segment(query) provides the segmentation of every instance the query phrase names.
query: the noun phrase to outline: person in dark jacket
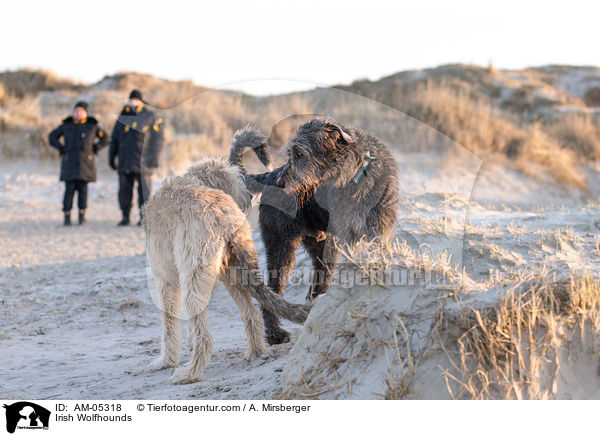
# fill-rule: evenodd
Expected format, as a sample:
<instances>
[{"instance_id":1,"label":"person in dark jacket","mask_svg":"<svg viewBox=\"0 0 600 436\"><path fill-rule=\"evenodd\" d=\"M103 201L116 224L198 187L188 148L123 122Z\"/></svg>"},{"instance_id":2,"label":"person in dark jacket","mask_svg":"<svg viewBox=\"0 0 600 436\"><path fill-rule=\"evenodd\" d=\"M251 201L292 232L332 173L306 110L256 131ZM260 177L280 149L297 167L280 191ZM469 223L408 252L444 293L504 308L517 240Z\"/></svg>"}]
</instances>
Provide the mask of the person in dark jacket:
<instances>
[{"instance_id":1,"label":"person in dark jacket","mask_svg":"<svg viewBox=\"0 0 600 436\"><path fill-rule=\"evenodd\" d=\"M96 171L94 155L108 144L108 138L105 131L101 128L96 119L87 115L88 104L82 100L75 104L72 115L64 119L61 125L52 131L49 135L49 141L51 146L57 149L62 157L60 180L65 182L65 192L63 201L64 225L71 225L70 213L75 192L78 192L79 224L85 224L85 211L87 207L87 183L96 181ZM63 142L59 141L62 136Z\"/></svg>"},{"instance_id":2,"label":"person in dark jacket","mask_svg":"<svg viewBox=\"0 0 600 436\"><path fill-rule=\"evenodd\" d=\"M163 146L164 130L163 119L147 108L139 90L133 90L129 97L129 104L124 107L112 132L109 154L109 165L119 173L119 202L122 213L122 220L117 224L121 226L129 225L134 183L137 183L138 197L138 204L141 215L137 225L141 225L143 216L143 206L151 194L151 180L153 169L157 168L159 155Z\"/></svg>"}]
</instances>

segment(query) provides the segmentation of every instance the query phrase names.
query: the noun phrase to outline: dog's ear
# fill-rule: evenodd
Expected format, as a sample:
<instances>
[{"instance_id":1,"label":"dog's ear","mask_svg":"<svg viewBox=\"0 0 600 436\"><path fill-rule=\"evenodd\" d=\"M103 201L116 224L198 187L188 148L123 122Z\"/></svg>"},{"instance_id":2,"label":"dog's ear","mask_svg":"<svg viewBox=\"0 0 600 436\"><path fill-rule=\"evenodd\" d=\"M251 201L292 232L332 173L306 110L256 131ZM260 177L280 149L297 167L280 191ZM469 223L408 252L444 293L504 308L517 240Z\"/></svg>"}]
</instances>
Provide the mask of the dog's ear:
<instances>
[{"instance_id":1,"label":"dog's ear","mask_svg":"<svg viewBox=\"0 0 600 436\"><path fill-rule=\"evenodd\" d=\"M343 144L349 144L353 142L353 138L347 133L338 125L330 122L325 125L325 131L330 135L336 136L336 141Z\"/></svg>"}]
</instances>

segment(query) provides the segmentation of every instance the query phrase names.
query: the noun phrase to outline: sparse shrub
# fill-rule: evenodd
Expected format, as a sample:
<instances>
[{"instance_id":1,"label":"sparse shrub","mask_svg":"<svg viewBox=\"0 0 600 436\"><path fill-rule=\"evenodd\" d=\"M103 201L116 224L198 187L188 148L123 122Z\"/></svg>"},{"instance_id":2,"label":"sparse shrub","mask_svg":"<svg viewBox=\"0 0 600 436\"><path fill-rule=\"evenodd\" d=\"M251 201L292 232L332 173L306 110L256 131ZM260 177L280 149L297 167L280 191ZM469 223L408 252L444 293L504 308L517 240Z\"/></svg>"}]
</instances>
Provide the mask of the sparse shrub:
<instances>
[{"instance_id":1,"label":"sparse shrub","mask_svg":"<svg viewBox=\"0 0 600 436\"><path fill-rule=\"evenodd\" d=\"M584 101L587 106L600 106L600 87L591 87L585 92L583 97Z\"/></svg>"}]
</instances>

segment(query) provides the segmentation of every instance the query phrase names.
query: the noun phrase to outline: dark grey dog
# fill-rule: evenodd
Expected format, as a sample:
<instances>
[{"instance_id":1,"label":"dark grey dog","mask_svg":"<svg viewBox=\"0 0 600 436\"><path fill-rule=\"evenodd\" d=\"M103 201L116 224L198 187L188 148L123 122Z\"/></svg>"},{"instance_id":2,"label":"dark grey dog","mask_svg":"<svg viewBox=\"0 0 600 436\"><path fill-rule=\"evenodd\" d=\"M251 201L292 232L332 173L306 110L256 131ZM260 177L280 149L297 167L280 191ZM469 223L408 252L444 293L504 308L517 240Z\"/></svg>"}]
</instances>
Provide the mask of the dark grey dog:
<instances>
[{"instance_id":1,"label":"dark grey dog","mask_svg":"<svg viewBox=\"0 0 600 436\"><path fill-rule=\"evenodd\" d=\"M269 271L269 285L274 292L282 295L295 262L295 251L302 242L312 259L314 272L307 299L311 300L328 289L340 254L336 247L339 243L352 245L364 237L368 239L389 235L396 222L398 202L398 166L389 148L375 137L362 130L344 126L328 118L316 117L301 125L286 146L288 159L284 165L268 173L246 176L248 188L254 193L263 192L259 212L261 232L265 246ZM241 166L241 156L244 148L251 146L264 163L269 160L263 156L266 139L256 128L247 127L235 133L230 155L230 162ZM280 328L278 317L262 308L268 343L273 344L289 341L289 333Z\"/></svg>"}]
</instances>

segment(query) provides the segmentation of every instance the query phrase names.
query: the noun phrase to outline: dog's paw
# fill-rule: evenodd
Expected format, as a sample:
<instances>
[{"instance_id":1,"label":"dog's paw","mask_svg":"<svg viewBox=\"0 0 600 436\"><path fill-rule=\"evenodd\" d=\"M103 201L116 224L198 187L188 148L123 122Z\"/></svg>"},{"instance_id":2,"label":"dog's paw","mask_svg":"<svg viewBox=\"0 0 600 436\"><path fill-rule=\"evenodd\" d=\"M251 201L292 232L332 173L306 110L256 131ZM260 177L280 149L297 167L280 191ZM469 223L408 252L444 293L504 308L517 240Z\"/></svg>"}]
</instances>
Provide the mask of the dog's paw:
<instances>
[{"instance_id":1,"label":"dog's paw","mask_svg":"<svg viewBox=\"0 0 600 436\"><path fill-rule=\"evenodd\" d=\"M267 353L268 349L268 348L265 343L260 346L256 347L253 348L249 346L246 348L243 358L244 360L249 361L262 355Z\"/></svg>"},{"instance_id":2,"label":"dog's paw","mask_svg":"<svg viewBox=\"0 0 600 436\"><path fill-rule=\"evenodd\" d=\"M176 363L162 357L159 357L151 362L151 363L147 365L147 369L151 371L159 371L163 369L175 367Z\"/></svg>"},{"instance_id":3,"label":"dog's paw","mask_svg":"<svg viewBox=\"0 0 600 436\"><path fill-rule=\"evenodd\" d=\"M290 333L285 330L279 328L275 330L271 330L267 332L267 342L271 345L280 344L290 342Z\"/></svg>"},{"instance_id":4,"label":"dog's paw","mask_svg":"<svg viewBox=\"0 0 600 436\"><path fill-rule=\"evenodd\" d=\"M200 375L194 376L187 365L176 369L173 374L169 379L172 383L177 384L185 384L194 383L200 381L201 379Z\"/></svg>"}]
</instances>

